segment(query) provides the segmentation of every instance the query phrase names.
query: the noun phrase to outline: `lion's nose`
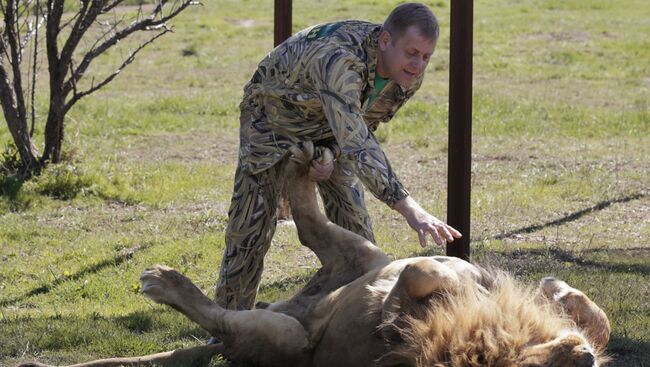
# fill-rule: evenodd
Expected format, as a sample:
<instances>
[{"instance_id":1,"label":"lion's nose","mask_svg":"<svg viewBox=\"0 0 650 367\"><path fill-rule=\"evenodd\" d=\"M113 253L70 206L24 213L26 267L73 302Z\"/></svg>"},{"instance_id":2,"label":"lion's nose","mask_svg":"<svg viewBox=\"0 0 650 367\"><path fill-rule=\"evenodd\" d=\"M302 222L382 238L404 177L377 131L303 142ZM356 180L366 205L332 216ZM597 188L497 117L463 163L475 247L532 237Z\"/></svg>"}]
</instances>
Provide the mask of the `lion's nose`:
<instances>
[{"instance_id":1,"label":"lion's nose","mask_svg":"<svg viewBox=\"0 0 650 367\"><path fill-rule=\"evenodd\" d=\"M596 362L595 357L591 352L585 348L585 349L581 351L579 359L577 366L582 367L597 367L595 363Z\"/></svg>"}]
</instances>

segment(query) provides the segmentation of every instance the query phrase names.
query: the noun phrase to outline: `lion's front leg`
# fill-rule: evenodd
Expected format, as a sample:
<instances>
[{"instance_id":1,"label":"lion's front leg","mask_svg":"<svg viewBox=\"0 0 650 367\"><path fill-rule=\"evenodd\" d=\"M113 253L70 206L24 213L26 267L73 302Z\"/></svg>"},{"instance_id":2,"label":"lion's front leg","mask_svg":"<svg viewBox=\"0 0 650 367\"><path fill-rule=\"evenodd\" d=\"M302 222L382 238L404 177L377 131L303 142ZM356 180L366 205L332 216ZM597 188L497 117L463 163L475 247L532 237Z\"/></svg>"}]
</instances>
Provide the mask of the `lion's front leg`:
<instances>
[{"instance_id":1,"label":"lion's front leg","mask_svg":"<svg viewBox=\"0 0 650 367\"><path fill-rule=\"evenodd\" d=\"M227 310L220 307L206 296L186 277L169 267L158 265L144 271L141 277L142 292L156 302L171 306L224 342L225 348L223 354L230 359L254 363L264 366L303 366L309 351L308 335L302 325L294 318L286 315L265 310L235 311Z\"/></svg>"},{"instance_id":2,"label":"lion's front leg","mask_svg":"<svg viewBox=\"0 0 650 367\"><path fill-rule=\"evenodd\" d=\"M609 321L604 311L599 307L581 291L570 286L563 281L550 277L541 280L538 290L538 297L542 297L548 300L571 318L597 348L601 350L605 349L608 343L611 329Z\"/></svg>"},{"instance_id":3,"label":"lion's front leg","mask_svg":"<svg viewBox=\"0 0 650 367\"><path fill-rule=\"evenodd\" d=\"M205 312L215 306L214 302L204 295L191 281L191 280L173 269L162 265L157 265L153 267L146 269L142 274L140 278L143 294L157 303L168 305L182 313L208 331L212 333L216 332L216 325L210 314L212 312Z\"/></svg>"},{"instance_id":4,"label":"lion's front leg","mask_svg":"<svg viewBox=\"0 0 650 367\"><path fill-rule=\"evenodd\" d=\"M432 258L419 258L412 261L404 267L392 289L384 301L382 316L384 320L397 316L397 313L404 314L409 314L413 305L417 305L420 301L436 293L443 295L452 292L460 287L461 283L461 278L455 271L444 264Z\"/></svg>"}]
</instances>

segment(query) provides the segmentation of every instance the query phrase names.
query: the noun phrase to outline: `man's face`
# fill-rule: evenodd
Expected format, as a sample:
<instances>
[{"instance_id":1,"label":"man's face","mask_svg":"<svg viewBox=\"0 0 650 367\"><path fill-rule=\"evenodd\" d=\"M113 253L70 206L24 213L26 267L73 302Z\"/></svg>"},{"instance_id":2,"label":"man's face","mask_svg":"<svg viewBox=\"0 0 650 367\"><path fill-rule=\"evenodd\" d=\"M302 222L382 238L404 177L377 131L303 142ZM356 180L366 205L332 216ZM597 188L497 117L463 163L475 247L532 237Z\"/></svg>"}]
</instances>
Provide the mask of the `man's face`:
<instances>
[{"instance_id":1,"label":"man's face","mask_svg":"<svg viewBox=\"0 0 650 367\"><path fill-rule=\"evenodd\" d=\"M394 80L400 85L404 87L410 87L418 76L424 72L435 49L436 41L422 36L415 26L410 26L401 37L395 39L388 31L382 31L379 37L379 47L377 71L381 77Z\"/></svg>"}]
</instances>

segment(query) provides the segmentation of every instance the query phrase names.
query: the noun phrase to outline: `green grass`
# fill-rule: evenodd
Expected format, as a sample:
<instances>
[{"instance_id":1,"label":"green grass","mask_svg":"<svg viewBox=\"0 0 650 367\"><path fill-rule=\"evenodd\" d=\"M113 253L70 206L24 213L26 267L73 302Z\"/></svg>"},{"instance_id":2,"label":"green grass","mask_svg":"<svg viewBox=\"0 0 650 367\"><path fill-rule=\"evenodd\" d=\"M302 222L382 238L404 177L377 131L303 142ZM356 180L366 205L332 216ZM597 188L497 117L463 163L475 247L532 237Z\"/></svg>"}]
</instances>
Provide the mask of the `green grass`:
<instances>
[{"instance_id":1,"label":"green grass","mask_svg":"<svg viewBox=\"0 0 650 367\"><path fill-rule=\"evenodd\" d=\"M26 182L0 170L0 365L12 365L25 358L66 365L96 358L145 354L203 343L207 334L172 310L152 304L139 294L138 274L152 264L163 263L180 269L211 295L219 269L238 144L238 107L243 87L260 59L272 48L272 1L216 1L189 10L174 21L174 31L141 53L136 61L102 91L83 100L70 111L66 129L66 163L50 167L41 177ZM548 275L556 276L583 290L607 311L614 330L608 352L614 356L613 366L650 366L650 147L650 21L647 1L559 0L530 1L490 0L475 2L474 57L472 237L473 261L504 267L531 285ZM390 124L382 124L377 135L397 172L413 196L436 216L446 217L447 128L449 49L449 2L427 1L441 21L442 35L422 88ZM286 298L295 292L318 267L316 257L299 245L294 228L280 225L268 255L259 300L271 301ZM294 2L294 30L314 24L349 17L380 22L397 2L361 0L346 3L326 0ZM393 257L444 253L440 248L419 249L417 238L398 215L373 198L367 198L379 245ZM99 78L115 69L135 43L123 42L89 70ZM37 98L37 114L45 115L46 94ZM0 143L11 140L7 128L0 128ZM36 125L38 137L44 127Z\"/></svg>"}]
</instances>

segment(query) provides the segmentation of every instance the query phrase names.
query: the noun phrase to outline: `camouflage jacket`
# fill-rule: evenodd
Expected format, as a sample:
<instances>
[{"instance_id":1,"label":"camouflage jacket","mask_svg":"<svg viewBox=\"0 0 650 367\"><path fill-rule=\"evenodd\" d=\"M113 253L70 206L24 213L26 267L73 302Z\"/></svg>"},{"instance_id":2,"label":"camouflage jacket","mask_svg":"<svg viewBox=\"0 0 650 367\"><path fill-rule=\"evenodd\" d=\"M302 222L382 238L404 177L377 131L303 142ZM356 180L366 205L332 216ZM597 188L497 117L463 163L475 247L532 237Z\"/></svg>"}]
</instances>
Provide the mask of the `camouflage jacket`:
<instances>
[{"instance_id":1,"label":"camouflage jacket","mask_svg":"<svg viewBox=\"0 0 650 367\"><path fill-rule=\"evenodd\" d=\"M390 205L409 195L397 178L373 133L381 122L388 122L400 107L416 92L422 81L422 76L407 90L391 80L369 106L368 101L374 87L377 47L381 25L358 21L344 21L315 26L299 32L277 47L261 61L253 77L244 89L244 99L240 107L242 111L240 138L240 163L244 172L257 173L273 165L285 156L288 146L294 143L310 140L316 143L335 142L341 149L343 159L351 162L357 176L377 198Z\"/></svg>"}]
</instances>

